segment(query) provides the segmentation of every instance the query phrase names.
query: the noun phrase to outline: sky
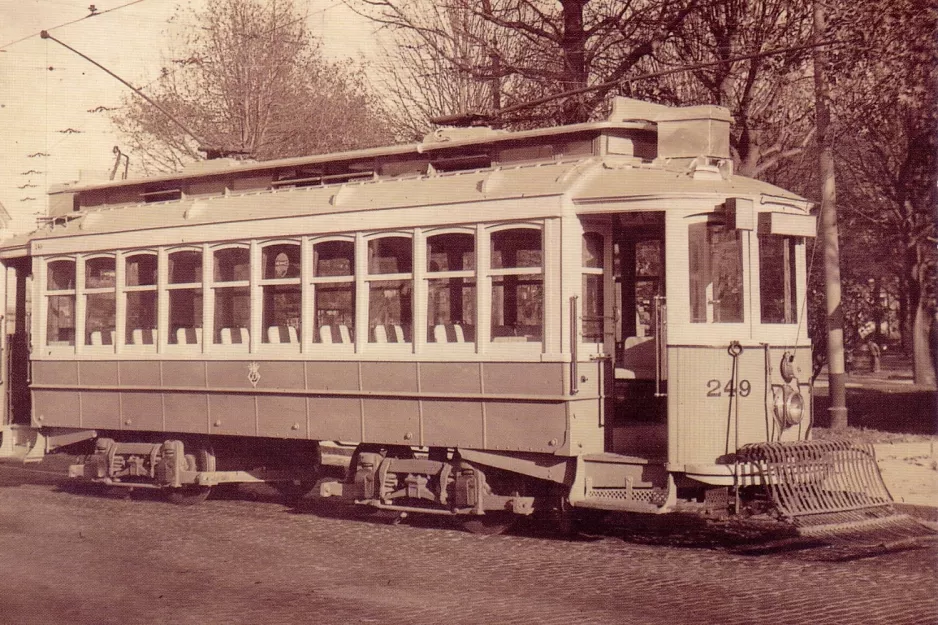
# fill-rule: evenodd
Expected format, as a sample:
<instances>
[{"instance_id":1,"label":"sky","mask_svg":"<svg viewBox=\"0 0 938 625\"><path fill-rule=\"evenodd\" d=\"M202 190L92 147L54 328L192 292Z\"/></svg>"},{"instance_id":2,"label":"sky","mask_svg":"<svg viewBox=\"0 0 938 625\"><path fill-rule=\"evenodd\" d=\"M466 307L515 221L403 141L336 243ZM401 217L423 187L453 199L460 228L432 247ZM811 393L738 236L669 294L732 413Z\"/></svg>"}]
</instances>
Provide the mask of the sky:
<instances>
[{"instance_id":1,"label":"sky","mask_svg":"<svg viewBox=\"0 0 938 625\"><path fill-rule=\"evenodd\" d=\"M108 176L115 162L114 145L124 147L109 121L110 109L116 109L129 89L94 65L55 42L39 38L41 29L102 65L136 87L142 88L156 79L174 39L182 33L183 26L170 20L181 0L98 0L94 5L98 13L90 18L89 0L0 0L0 202L14 220L5 234L32 231L37 217L47 214L46 192L51 185L99 176ZM299 9L307 15L311 32L321 37L325 56L336 60L346 58L366 61L375 56L373 26L346 7L340 0L295 0ZM185 0L183 4L196 8L204 0Z\"/></svg>"}]
</instances>

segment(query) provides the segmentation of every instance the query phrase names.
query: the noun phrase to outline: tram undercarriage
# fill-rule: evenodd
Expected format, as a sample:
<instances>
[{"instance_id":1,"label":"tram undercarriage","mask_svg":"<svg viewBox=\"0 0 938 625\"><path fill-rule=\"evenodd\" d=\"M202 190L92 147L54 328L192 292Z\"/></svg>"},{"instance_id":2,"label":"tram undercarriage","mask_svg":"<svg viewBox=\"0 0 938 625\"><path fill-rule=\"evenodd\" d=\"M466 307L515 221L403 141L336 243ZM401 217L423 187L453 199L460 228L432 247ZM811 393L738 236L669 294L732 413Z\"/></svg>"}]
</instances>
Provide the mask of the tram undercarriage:
<instances>
[{"instance_id":1,"label":"tram undercarriage","mask_svg":"<svg viewBox=\"0 0 938 625\"><path fill-rule=\"evenodd\" d=\"M320 444L285 445L281 440L259 445L257 439L218 441L208 437L157 441L118 441L91 431L41 430L6 425L0 440L0 460L34 462L53 449L88 452L68 471L72 479L113 487L162 490L171 502L184 505L204 502L214 487L229 484L267 483L295 501L305 497L315 502L363 507L392 512L399 518L416 513L460 518L467 530L477 533L498 533L510 527L517 518L546 512L568 524L581 510L649 515L679 512L715 517L769 513L806 538L909 539L928 533L927 528L893 508L893 501L879 474L871 446L841 441L804 441L745 445L728 463L689 467L690 472L671 473L666 466L639 457L608 453L559 458L442 448L416 449L404 446L358 445L346 466L334 458L324 463Z\"/></svg>"}]
</instances>

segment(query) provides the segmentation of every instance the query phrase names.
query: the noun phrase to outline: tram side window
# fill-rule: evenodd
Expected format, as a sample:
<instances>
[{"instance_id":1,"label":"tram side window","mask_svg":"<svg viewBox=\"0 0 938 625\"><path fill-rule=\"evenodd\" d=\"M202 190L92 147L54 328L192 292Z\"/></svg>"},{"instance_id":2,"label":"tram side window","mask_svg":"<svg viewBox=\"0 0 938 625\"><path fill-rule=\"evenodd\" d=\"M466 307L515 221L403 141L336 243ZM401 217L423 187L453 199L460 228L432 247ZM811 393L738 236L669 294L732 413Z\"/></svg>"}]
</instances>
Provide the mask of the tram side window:
<instances>
[{"instance_id":1,"label":"tram side window","mask_svg":"<svg viewBox=\"0 0 938 625\"><path fill-rule=\"evenodd\" d=\"M74 345L75 339L75 279L76 273L75 262L71 260L59 260L48 263L47 268L47 308L46 341L48 345Z\"/></svg>"},{"instance_id":2,"label":"tram side window","mask_svg":"<svg viewBox=\"0 0 938 625\"><path fill-rule=\"evenodd\" d=\"M168 342L172 344L201 344L203 323L202 312L202 253L198 251L179 251L168 254L168 271L169 333Z\"/></svg>"},{"instance_id":3,"label":"tram side window","mask_svg":"<svg viewBox=\"0 0 938 625\"><path fill-rule=\"evenodd\" d=\"M412 295L412 272L413 268L412 242L409 237L397 236L389 236L368 241L369 311L368 315L369 331L369 343L412 343L412 324L413 320Z\"/></svg>"},{"instance_id":4,"label":"tram side window","mask_svg":"<svg viewBox=\"0 0 938 625\"><path fill-rule=\"evenodd\" d=\"M541 230L530 228L515 228L491 233L492 300L491 330L493 342L541 342L543 338L543 268L542 235Z\"/></svg>"},{"instance_id":5,"label":"tram side window","mask_svg":"<svg viewBox=\"0 0 938 625\"><path fill-rule=\"evenodd\" d=\"M124 343L134 345L155 345L157 341L157 255L152 253L144 253L127 256L125 262L126 332Z\"/></svg>"},{"instance_id":6,"label":"tram side window","mask_svg":"<svg viewBox=\"0 0 938 625\"><path fill-rule=\"evenodd\" d=\"M213 343L218 344L249 344L250 312L251 297L249 284L250 276L250 251L246 246L216 250L213 255L214 330Z\"/></svg>"},{"instance_id":7,"label":"tram side window","mask_svg":"<svg viewBox=\"0 0 938 625\"><path fill-rule=\"evenodd\" d=\"M743 303L744 299L742 253L742 242L738 231L717 223L698 223L689 226L690 298L691 322L708 323L737 323L743 321Z\"/></svg>"},{"instance_id":8,"label":"tram side window","mask_svg":"<svg viewBox=\"0 0 938 625\"><path fill-rule=\"evenodd\" d=\"M84 264L85 270L85 283L84 287L86 311L85 318L85 344L94 346L103 345L114 345L116 311L115 281L115 259L111 257L99 257L87 259Z\"/></svg>"},{"instance_id":9,"label":"tram side window","mask_svg":"<svg viewBox=\"0 0 938 625\"><path fill-rule=\"evenodd\" d=\"M301 306L300 260L301 256L300 245L293 243L266 245L262 251L263 329L262 341L266 343L298 343L300 334Z\"/></svg>"},{"instance_id":10,"label":"tram side window","mask_svg":"<svg viewBox=\"0 0 938 625\"><path fill-rule=\"evenodd\" d=\"M762 323L797 323L795 252L795 238L775 235L759 235L761 318Z\"/></svg>"},{"instance_id":11,"label":"tram side window","mask_svg":"<svg viewBox=\"0 0 938 625\"><path fill-rule=\"evenodd\" d=\"M602 343L604 339L604 299L603 288L604 242L603 237L600 233L591 232L583 234L582 249L582 297L581 314L582 324L581 329L583 342Z\"/></svg>"},{"instance_id":12,"label":"tram side window","mask_svg":"<svg viewBox=\"0 0 938 625\"><path fill-rule=\"evenodd\" d=\"M473 342L475 338L476 283L475 278L475 240L471 233L451 233L432 236L427 238L428 284L428 343L454 343Z\"/></svg>"},{"instance_id":13,"label":"tram side window","mask_svg":"<svg viewBox=\"0 0 938 625\"><path fill-rule=\"evenodd\" d=\"M314 244L313 252L314 324L314 341L320 343L335 343L350 344L354 342L355 294L354 272L355 266L354 242L348 241L326 241Z\"/></svg>"}]
</instances>

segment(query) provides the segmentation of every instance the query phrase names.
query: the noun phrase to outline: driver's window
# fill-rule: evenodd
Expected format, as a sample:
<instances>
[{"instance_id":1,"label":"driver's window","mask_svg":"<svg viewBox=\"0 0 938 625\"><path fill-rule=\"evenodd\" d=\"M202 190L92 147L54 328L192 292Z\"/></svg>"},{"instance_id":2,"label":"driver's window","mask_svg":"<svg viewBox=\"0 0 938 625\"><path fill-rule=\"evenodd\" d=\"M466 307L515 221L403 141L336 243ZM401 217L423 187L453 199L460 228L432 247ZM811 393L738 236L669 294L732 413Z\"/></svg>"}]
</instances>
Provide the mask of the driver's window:
<instances>
[{"instance_id":1,"label":"driver's window","mask_svg":"<svg viewBox=\"0 0 938 625\"><path fill-rule=\"evenodd\" d=\"M743 323L744 285L743 281L742 244L740 232L721 223L703 222L689 225L689 270L690 321L694 323Z\"/></svg>"}]
</instances>

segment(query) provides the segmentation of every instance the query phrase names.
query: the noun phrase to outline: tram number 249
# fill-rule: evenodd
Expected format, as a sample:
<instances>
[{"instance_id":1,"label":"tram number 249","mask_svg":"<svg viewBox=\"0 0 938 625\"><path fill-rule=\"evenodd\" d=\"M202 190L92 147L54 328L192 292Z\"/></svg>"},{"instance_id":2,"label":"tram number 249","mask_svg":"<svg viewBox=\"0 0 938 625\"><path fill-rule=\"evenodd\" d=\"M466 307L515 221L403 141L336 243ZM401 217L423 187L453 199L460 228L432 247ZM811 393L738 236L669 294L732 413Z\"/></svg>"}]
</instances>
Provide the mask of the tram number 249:
<instances>
[{"instance_id":1,"label":"tram number 249","mask_svg":"<svg viewBox=\"0 0 938 625\"><path fill-rule=\"evenodd\" d=\"M712 379L707 382L707 397L720 397L724 394L732 397L737 394L741 397L746 397L750 395L752 389L749 380L744 379L739 381L735 387L734 382L731 378L725 385L718 379Z\"/></svg>"}]
</instances>

